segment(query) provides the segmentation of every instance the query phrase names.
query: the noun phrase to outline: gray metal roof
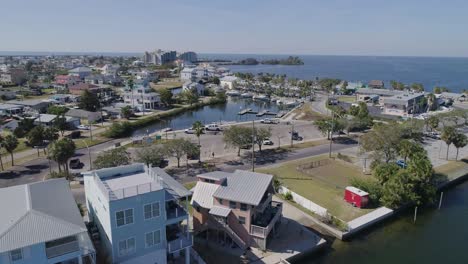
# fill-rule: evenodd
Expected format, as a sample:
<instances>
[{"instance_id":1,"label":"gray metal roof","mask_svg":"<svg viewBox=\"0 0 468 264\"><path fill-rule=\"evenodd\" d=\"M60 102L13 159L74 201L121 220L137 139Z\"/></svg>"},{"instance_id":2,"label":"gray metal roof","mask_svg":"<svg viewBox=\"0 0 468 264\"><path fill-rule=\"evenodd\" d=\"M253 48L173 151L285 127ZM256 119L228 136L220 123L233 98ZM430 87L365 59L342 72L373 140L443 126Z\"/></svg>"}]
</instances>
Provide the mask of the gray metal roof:
<instances>
[{"instance_id":1,"label":"gray metal roof","mask_svg":"<svg viewBox=\"0 0 468 264\"><path fill-rule=\"evenodd\" d=\"M210 209L209 213L213 215L224 217L227 217L231 211L232 210L226 207L214 206Z\"/></svg>"},{"instance_id":2,"label":"gray metal roof","mask_svg":"<svg viewBox=\"0 0 468 264\"><path fill-rule=\"evenodd\" d=\"M262 198L265 192L270 185L273 178L272 175L239 170L237 170L229 176L225 185L221 185L216 191L213 195L214 197L232 201L235 201L252 205L256 206L259 205Z\"/></svg>"},{"instance_id":3,"label":"gray metal roof","mask_svg":"<svg viewBox=\"0 0 468 264\"><path fill-rule=\"evenodd\" d=\"M162 169L158 167L154 167L153 169L152 167L153 172L162 179L162 183L163 187L165 190L176 198L186 197L191 195L192 193L168 174Z\"/></svg>"},{"instance_id":4,"label":"gray metal roof","mask_svg":"<svg viewBox=\"0 0 468 264\"><path fill-rule=\"evenodd\" d=\"M357 95L358 94L374 95L385 96L392 96L394 95L403 93L402 91L396 90L380 89L364 88L360 88L356 90Z\"/></svg>"},{"instance_id":5,"label":"gray metal roof","mask_svg":"<svg viewBox=\"0 0 468 264\"><path fill-rule=\"evenodd\" d=\"M410 94L401 94L386 98L384 98L384 104L385 104L406 105L408 102L417 98L424 96L424 93L414 93Z\"/></svg>"},{"instance_id":6,"label":"gray metal roof","mask_svg":"<svg viewBox=\"0 0 468 264\"><path fill-rule=\"evenodd\" d=\"M0 218L0 252L6 252L19 248L78 234L87 231L69 187L68 182L64 179L55 179L46 181L11 187L0 189L0 210L3 214Z\"/></svg>"},{"instance_id":7,"label":"gray metal roof","mask_svg":"<svg viewBox=\"0 0 468 264\"><path fill-rule=\"evenodd\" d=\"M214 180L219 180L224 179L231 175L231 173L229 173L221 171L212 171L214 172L210 172L197 175L197 177L199 177Z\"/></svg>"},{"instance_id":8,"label":"gray metal roof","mask_svg":"<svg viewBox=\"0 0 468 264\"><path fill-rule=\"evenodd\" d=\"M193 189L193 194L191 202L192 205L196 204L204 208L212 209L213 205L213 195L220 186L216 184L208 183L199 181Z\"/></svg>"}]
</instances>

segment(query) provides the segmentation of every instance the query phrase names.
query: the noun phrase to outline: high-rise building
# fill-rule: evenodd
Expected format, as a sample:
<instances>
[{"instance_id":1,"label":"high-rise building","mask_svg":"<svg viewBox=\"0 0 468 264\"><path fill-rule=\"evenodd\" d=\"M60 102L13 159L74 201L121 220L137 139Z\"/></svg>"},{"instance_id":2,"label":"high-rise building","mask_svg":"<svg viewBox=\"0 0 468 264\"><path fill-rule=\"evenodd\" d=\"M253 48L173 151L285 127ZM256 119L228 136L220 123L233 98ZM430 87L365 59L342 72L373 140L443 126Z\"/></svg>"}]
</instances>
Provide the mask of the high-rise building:
<instances>
[{"instance_id":1,"label":"high-rise building","mask_svg":"<svg viewBox=\"0 0 468 264\"><path fill-rule=\"evenodd\" d=\"M180 59L186 62L193 62L191 63L197 62L198 58L196 53L192 51L186 51L188 52L184 52L179 55L179 59Z\"/></svg>"}]
</instances>

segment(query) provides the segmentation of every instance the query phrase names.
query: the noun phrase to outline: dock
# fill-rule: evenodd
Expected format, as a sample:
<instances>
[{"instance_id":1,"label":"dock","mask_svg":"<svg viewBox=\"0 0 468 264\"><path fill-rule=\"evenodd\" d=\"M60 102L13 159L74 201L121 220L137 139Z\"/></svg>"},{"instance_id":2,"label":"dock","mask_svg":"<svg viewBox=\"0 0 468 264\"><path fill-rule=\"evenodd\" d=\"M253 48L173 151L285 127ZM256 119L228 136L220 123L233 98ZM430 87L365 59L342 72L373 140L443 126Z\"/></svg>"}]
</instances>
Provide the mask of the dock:
<instances>
[{"instance_id":1,"label":"dock","mask_svg":"<svg viewBox=\"0 0 468 264\"><path fill-rule=\"evenodd\" d=\"M277 114L278 113L271 112L268 110L263 110L259 112L256 116L260 117L264 115L269 115L276 116Z\"/></svg>"},{"instance_id":2,"label":"dock","mask_svg":"<svg viewBox=\"0 0 468 264\"><path fill-rule=\"evenodd\" d=\"M257 112L252 110L251 108L246 108L248 109L241 110L238 114L238 115L253 114L257 114Z\"/></svg>"},{"instance_id":3,"label":"dock","mask_svg":"<svg viewBox=\"0 0 468 264\"><path fill-rule=\"evenodd\" d=\"M283 110L281 111L276 114L276 118L282 118L287 112Z\"/></svg>"}]
</instances>

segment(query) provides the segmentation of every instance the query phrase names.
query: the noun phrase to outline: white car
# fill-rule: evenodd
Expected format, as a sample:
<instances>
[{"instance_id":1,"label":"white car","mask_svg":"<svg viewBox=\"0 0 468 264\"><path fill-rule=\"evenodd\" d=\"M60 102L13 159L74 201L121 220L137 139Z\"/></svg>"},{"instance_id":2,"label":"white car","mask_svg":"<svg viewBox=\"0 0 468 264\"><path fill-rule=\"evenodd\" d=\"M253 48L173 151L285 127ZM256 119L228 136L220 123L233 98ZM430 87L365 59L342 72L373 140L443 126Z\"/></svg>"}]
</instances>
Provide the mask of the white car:
<instances>
[{"instance_id":1,"label":"white car","mask_svg":"<svg viewBox=\"0 0 468 264\"><path fill-rule=\"evenodd\" d=\"M273 145L274 144L273 141L269 140L271 139L266 139L263 141L263 145Z\"/></svg>"},{"instance_id":2,"label":"white car","mask_svg":"<svg viewBox=\"0 0 468 264\"><path fill-rule=\"evenodd\" d=\"M187 134L195 134L196 132L194 128L192 127L187 129L186 129L183 131ZM202 135L204 132L205 128L202 128Z\"/></svg>"},{"instance_id":3,"label":"white car","mask_svg":"<svg viewBox=\"0 0 468 264\"><path fill-rule=\"evenodd\" d=\"M263 119L259 122L266 124L278 124L279 122L279 120L278 119L274 119L266 118L264 119Z\"/></svg>"},{"instance_id":4,"label":"white car","mask_svg":"<svg viewBox=\"0 0 468 264\"><path fill-rule=\"evenodd\" d=\"M210 125L206 125L205 128L208 131L221 131L221 129L219 125L215 124L208 124Z\"/></svg>"},{"instance_id":5,"label":"white car","mask_svg":"<svg viewBox=\"0 0 468 264\"><path fill-rule=\"evenodd\" d=\"M90 128L90 126L82 125L78 125L77 128L81 130L89 130Z\"/></svg>"}]
</instances>

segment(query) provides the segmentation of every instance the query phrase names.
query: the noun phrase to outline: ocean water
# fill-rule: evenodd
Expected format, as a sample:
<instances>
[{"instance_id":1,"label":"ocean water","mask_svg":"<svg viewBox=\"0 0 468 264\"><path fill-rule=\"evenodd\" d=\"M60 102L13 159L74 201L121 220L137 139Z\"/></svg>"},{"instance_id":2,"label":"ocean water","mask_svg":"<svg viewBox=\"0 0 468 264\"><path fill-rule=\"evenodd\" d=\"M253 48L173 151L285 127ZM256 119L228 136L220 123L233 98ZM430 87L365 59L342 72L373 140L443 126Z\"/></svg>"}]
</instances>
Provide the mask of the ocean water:
<instances>
[{"instance_id":1,"label":"ocean water","mask_svg":"<svg viewBox=\"0 0 468 264\"><path fill-rule=\"evenodd\" d=\"M374 79L383 80L386 86L390 87L390 80L396 80L408 84L417 82L422 83L427 91L432 91L435 86L444 86L455 92L459 92L464 89L468 89L468 58L419 57L394 57L372 56L333 56L311 55L294 55L299 57L304 61L304 65L291 66L283 65L255 65L251 66L241 65L234 65L226 66L234 72L250 72L256 74L261 72L266 73L285 74L289 77L304 79L324 78L325 77L342 79L350 81L356 81L367 82ZM244 54L200 54L199 58L216 59L223 59L238 60L252 57L261 60L266 59L287 57L287 55L266 55Z\"/></svg>"}]
</instances>

